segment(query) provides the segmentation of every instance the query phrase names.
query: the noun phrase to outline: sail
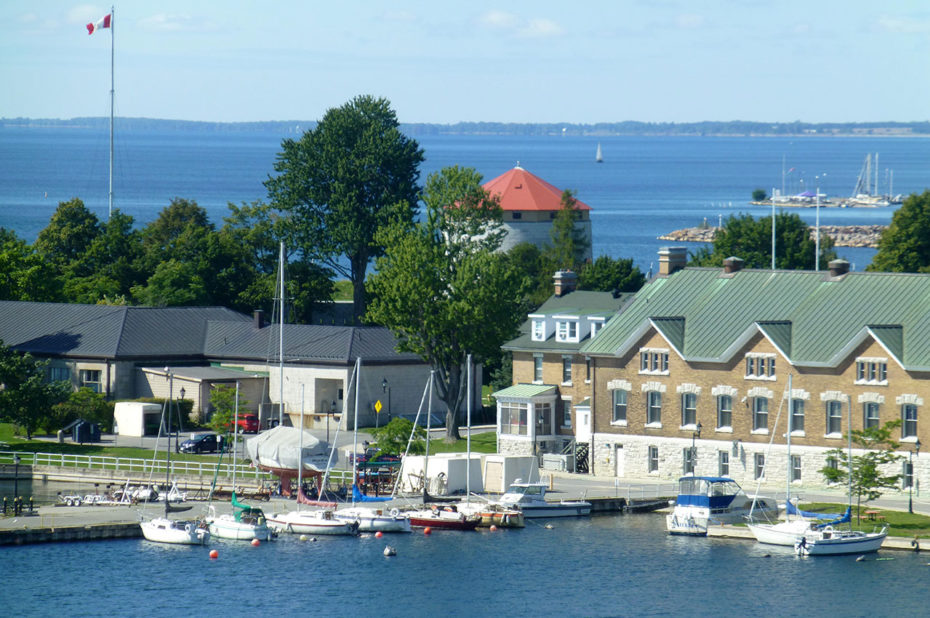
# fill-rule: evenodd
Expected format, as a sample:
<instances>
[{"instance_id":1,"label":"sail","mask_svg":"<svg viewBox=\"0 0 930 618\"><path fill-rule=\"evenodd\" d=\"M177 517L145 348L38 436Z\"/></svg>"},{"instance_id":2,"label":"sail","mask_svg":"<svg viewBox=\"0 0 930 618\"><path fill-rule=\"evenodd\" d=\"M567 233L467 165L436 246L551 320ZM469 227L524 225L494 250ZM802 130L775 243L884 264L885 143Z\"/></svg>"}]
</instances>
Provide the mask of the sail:
<instances>
[{"instance_id":1,"label":"sail","mask_svg":"<svg viewBox=\"0 0 930 618\"><path fill-rule=\"evenodd\" d=\"M596 153L596 162L603 162L603 159L601 147L600 143L598 143Z\"/></svg>"},{"instance_id":2,"label":"sail","mask_svg":"<svg viewBox=\"0 0 930 618\"><path fill-rule=\"evenodd\" d=\"M825 521L814 526L811 526L818 529L833 525L851 522L851 507L847 507L845 514L839 516L835 519L830 521Z\"/></svg>"},{"instance_id":3,"label":"sail","mask_svg":"<svg viewBox=\"0 0 930 618\"><path fill-rule=\"evenodd\" d=\"M836 513L830 514L805 511L799 509L792 503L789 500L786 504L786 512L791 515L799 515L805 518L821 520L828 520L842 518L843 515ZM847 508L847 517L850 511ZM839 521L835 523L843 523Z\"/></svg>"},{"instance_id":4,"label":"sail","mask_svg":"<svg viewBox=\"0 0 930 618\"><path fill-rule=\"evenodd\" d=\"M358 485L353 485L353 502L384 502L392 500L392 496L388 496L378 497L368 496L360 491Z\"/></svg>"}]
</instances>

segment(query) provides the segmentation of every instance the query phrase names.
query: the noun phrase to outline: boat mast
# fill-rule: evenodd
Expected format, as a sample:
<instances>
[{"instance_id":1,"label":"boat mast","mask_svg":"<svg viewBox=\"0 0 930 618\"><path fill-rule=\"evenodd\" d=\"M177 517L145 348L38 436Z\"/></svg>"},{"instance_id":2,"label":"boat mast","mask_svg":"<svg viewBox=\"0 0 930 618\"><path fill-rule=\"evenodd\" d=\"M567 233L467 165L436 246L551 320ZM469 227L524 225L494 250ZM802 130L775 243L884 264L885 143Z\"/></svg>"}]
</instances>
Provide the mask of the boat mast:
<instances>
[{"instance_id":1,"label":"boat mast","mask_svg":"<svg viewBox=\"0 0 930 618\"><path fill-rule=\"evenodd\" d=\"M110 24L111 38L111 69L110 112L109 155L109 178L108 201L108 220L112 216L113 200L113 170L114 148L114 103L115 93L114 78L115 56L115 15L115 8L111 6L111 20Z\"/></svg>"},{"instance_id":2,"label":"boat mast","mask_svg":"<svg viewBox=\"0 0 930 618\"><path fill-rule=\"evenodd\" d=\"M847 421L848 425L847 429L848 441L848 453L847 457L848 469L848 507L851 512L853 486L852 479L853 474L852 449L851 398L847 396ZM850 515L850 530L852 527L852 519Z\"/></svg>"},{"instance_id":3,"label":"boat mast","mask_svg":"<svg viewBox=\"0 0 930 618\"><path fill-rule=\"evenodd\" d=\"M431 370L430 375L428 394L426 433L426 446L424 462L423 479L423 498L425 504L428 493L428 484L429 480L428 471L428 464L430 441L431 417L431 413L433 394L433 383L435 370Z\"/></svg>"},{"instance_id":4,"label":"boat mast","mask_svg":"<svg viewBox=\"0 0 930 618\"><path fill-rule=\"evenodd\" d=\"M772 196L771 235L771 268L774 272L776 265L776 246L775 211L775 205L776 201L775 196L775 190L773 187L772 192Z\"/></svg>"},{"instance_id":5,"label":"boat mast","mask_svg":"<svg viewBox=\"0 0 930 618\"><path fill-rule=\"evenodd\" d=\"M233 464L233 479L232 484L233 488L233 492L235 495L236 487L236 483L237 451L239 427L238 423L239 413L239 393L240 383L238 379L236 382L236 398L234 412L235 417L234 421Z\"/></svg>"},{"instance_id":6,"label":"boat mast","mask_svg":"<svg viewBox=\"0 0 930 618\"><path fill-rule=\"evenodd\" d=\"M284 369L283 346L284 306L284 244L281 240L279 250L279 287L280 291L279 304L279 415L278 424L283 426L284 392Z\"/></svg>"},{"instance_id":7,"label":"boat mast","mask_svg":"<svg viewBox=\"0 0 930 618\"><path fill-rule=\"evenodd\" d=\"M166 477L165 494L165 517L167 518L169 513L170 467L170 416L171 403L173 398L173 374L169 369L167 373L169 381L169 395L167 403L168 416L167 439ZM165 415L163 413L162 420L163 429L164 427L164 419Z\"/></svg>"},{"instance_id":8,"label":"boat mast","mask_svg":"<svg viewBox=\"0 0 930 618\"><path fill-rule=\"evenodd\" d=\"M472 401L472 356L469 352L467 356L467 370L466 374L467 378L467 436L466 481L466 504L469 504L470 492L470 473L471 451L470 447L471 443L471 423Z\"/></svg>"},{"instance_id":9,"label":"boat mast","mask_svg":"<svg viewBox=\"0 0 930 618\"><path fill-rule=\"evenodd\" d=\"M359 393L360 369L361 361L360 357L357 357L355 368L355 391L353 431L353 447L352 451L353 455L352 484L353 488L352 493L352 506L355 506L355 488L357 484L357 468L358 464L357 441L357 433L358 415Z\"/></svg>"},{"instance_id":10,"label":"boat mast","mask_svg":"<svg viewBox=\"0 0 930 618\"><path fill-rule=\"evenodd\" d=\"M301 383L301 411L299 423L299 437L298 460L297 464L298 468L298 488L297 511L300 512L301 501L300 496L302 492L302 481L303 459L303 426L304 416L303 412L304 400L304 385Z\"/></svg>"},{"instance_id":11,"label":"boat mast","mask_svg":"<svg viewBox=\"0 0 930 618\"><path fill-rule=\"evenodd\" d=\"M792 421L793 409L792 386L792 376L789 372L788 379L788 411L787 434L787 458L786 483L786 519L790 519L789 504L790 506L791 473L792 469L791 454L791 443Z\"/></svg>"}]
</instances>

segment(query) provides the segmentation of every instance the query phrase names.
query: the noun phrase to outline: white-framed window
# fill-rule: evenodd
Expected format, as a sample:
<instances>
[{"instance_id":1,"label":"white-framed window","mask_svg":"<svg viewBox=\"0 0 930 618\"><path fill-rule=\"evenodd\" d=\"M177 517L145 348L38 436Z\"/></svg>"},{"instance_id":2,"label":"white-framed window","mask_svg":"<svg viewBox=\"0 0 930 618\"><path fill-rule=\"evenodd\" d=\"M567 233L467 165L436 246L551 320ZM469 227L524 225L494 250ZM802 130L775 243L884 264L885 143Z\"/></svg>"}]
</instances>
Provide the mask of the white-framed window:
<instances>
[{"instance_id":1,"label":"white-framed window","mask_svg":"<svg viewBox=\"0 0 930 618\"><path fill-rule=\"evenodd\" d=\"M578 323L576 319L560 319L556 321L556 340L559 342L579 342L578 331Z\"/></svg>"},{"instance_id":2,"label":"white-framed window","mask_svg":"<svg viewBox=\"0 0 930 618\"><path fill-rule=\"evenodd\" d=\"M914 486L914 471L913 464L910 460L903 461L902 482L902 488L906 489L910 488Z\"/></svg>"},{"instance_id":3,"label":"white-framed window","mask_svg":"<svg viewBox=\"0 0 930 618\"><path fill-rule=\"evenodd\" d=\"M724 428L728 429L732 429L732 418L733 400L731 395L725 394L717 395L717 428L720 429Z\"/></svg>"},{"instance_id":4,"label":"white-framed window","mask_svg":"<svg viewBox=\"0 0 930 618\"><path fill-rule=\"evenodd\" d=\"M757 480L764 478L765 470L765 457L763 453L754 453L754 479Z\"/></svg>"},{"instance_id":5,"label":"white-framed window","mask_svg":"<svg viewBox=\"0 0 930 618\"><path fill-rule=\"evenodd\" d=\"M534 366L534 374L533 378L534 382L538 383L542 383L543 379L543 356L540 354L538 354L533 356Z\"/></svg>"},{"instance_id":6,"label":"white-framed window","mask_svg":"<svg viewBox=\"0 0 930 618\"><path fill-rule=\"evenodd\" d=\"M592 339L596 336L599 331L603 328L605 322L601 320L591 320L591 333L590 335Z\"/></svg>"},{"instance_id":7,"label":"white-framed window","mask_svg":"<svg viewBox=\"0 0 930 618\"><path fill-rule=\"evenodd\" d=\"M681 424L684 426L692 426L696 425L697 394L690 392L681 393Z\"/></svg>"},{"instance_id":8,"label":"white-framed window","mask_svg":"<svg viewBox=\"0 0 930 618\"><path fill-rule=\"evenodd\" d=\"M772 354L756 353L747 353L745 359L745 364L746 368L745 375L746 379L752 379L775 380L776 377L775 368L776 355Z\"/></svg>"},{"instance_id":9,"label":"white-framed window","mask_svg":"<svg viewBox=\"0 0 930 618\"><path fill-rule=\"evenodd\" d=\"M572 426L572 407L570 398L561 400L562 410L562 427L569 430Z\"/></svg>"},{"instance_id":10,"label":"white-framed window","mask_svg":"<svg viewBox=\"0 0 930 618\"><path fill-rule=\"evenodd\" d=\"M917 430L918 412L917 405L912 403L905 403L901 405L902 428L902 438L917 438Z\"/></svg>"},{"instance_id":11,"label":"white-framed window","mask_svg":"<svg viewBox=\"0 0 930 618\"><path fill-rule=\"evenodd\" d=\"M80 387L84 387L92 389L94 392L98 393L102 392L101 374L101 370L93 370L83 369L79 371Z\"/></svg>"},{"instance_id":12,"label":"white-framed window","mask_svg":"<svg viewBox=\"0 0 930 618\"><path fill-rule=\"evenodd\" d=\"M695 471L694 450L690 447L685 447L682 452L683 472L685 474L693 474Z\"/></svg>"},{"instance_id":13,"label":"white-framed window","mask_svg":"<svg viewBox=\"0 0 930 618\"><path fill-rule=\"evenodd\" d=\"M878 402L870 401L863 402L863 427L866 429L880 427L880 405Z\"/></svg>"},{"instance_id":14,"label":"white-framed window","mask_svg":"<svg viewBox=\"0 0 930 618\"><path fill-rule=\"evenodd\" d=\"M570 355L562 356L562 384L572 384L572 358Z\"/></svg>"},{"instance_id":15,"label":"white-framed window","mask_svg":"<svg viewBox=\"0 0 930 618\"><path fill-rule=\"evenodd\" d=\"M659 391L647 391L647 424L661 426L662 393Z\"/></svg>"},{"instance_id":16,"label":"white-framed window","mask_svg":"<svg viewBox=\"0 0 930 618\"><path fill-rule=\"evenodd\" d=\"M828 400L825 402L826 410L826 431L827 435L842 435L842 402L837 400Z\"/></svg>"},{"instance_id":17,"label":"white-framed window","mask_svg":"<svg viewBox=\"0 0 930 618\"><path fill-rule=\"evenodd\" d=\"M539 436L552 435L552 407L550 403L535 403L534 410L536 418L536 435Z\"/></svg>"},{"instance_id":18,"label":"white-framed window","mask_svg":"<svg viewBox=\"0 0 930 618\"><path fill-rule=\"evenodd\" d=\"M590 357L585 357L585 382L590 384L591 379L592 361Z\"/></svg>"},{"instance_id":19,"label":"white-framed window","mask_svg":"<svg viewBox=\"0 0 930 618\"><path fill-rule=\"evenodd\" d=\"M801 465L801 457L798 455L791 455L791 477L790 479L792 482L797 481L801 481L801 474L802 470Z\"/></svg>"},{"instance_id":20,"label":"white-framed window","mask_svg":"<svg viewBox=\"0 0 930 618\"><path fill-rule=\"evenodd\" d=\"M805 400L801 399L791 399L791 413L791 432L803 432L805 429Z\"/></svg>"},{"instance_id":21,"label":"white-framed window","mask_svg":"<svg viewBox=\"0 0 930 618\"><path fill-rule=\"evenodd\" d=\"M660 349L651 349L645 348L640 351L641 360L640 369L640 374L668 375L669 371L668 358L669 355L668 350Z\"/></svg>"},{"instance_id":22,"label":"white-framed window","mask_svg":"<svg viewBox=\"0 0 930 618\"><path fill-rule=\"evenodd\" d=\"M725 450L720 450L722 451L718 451L718 476L725 477L729 476L729 452Z\"/></svg>"},{"instance_id":23,"label":"white-framed window","mask_svg":"<svg viewBox=\"0 0 930 618\"><path fill-rule=\"evenodd\" d=\"M753 422L752 431L767 431L768 427L768 412L769 400L765 397L757 397L752 398Z\"/></svg>"},{"instance_id":24,"label":"white-framed window","mask_svg":"<svg viewBox=\"0 0 930 618\"><path fill-rule=\"evenodd\" d=\"M545 341L546 337L545 318L534 318L532 321L532 341Z\"/></svg>"},{"instance_id":25,"label":"white-framed window","mask_svg":"<svg viewBox=\"0 0 930 618\"><path fill-rule=\"evenodd\" d=\"M528 404L515 402L501 402L499 405L500 412L501 434L524 435L528 435L527 426Z\"/></svg>"},{"instance_id":26,"label":"white-framed window","mask_svg":"<svg viewBox=\"0 0 930 618\"><path fill-rule=\"evenodd\" d=\"M628 392L626 390L618 389L612 391L613 407L612 422L619 424L626 424L627 418Z\"/></svg>"},{"instance_id":27,"label":"white-framed window","mask_svg":"<svg viewBox=\"0 0 930 618\"><path fill-rule=\"evenodd\" d=\"M70 381L71 377L70 371L68 367L49 367L48 374L49 372L49 382Z\"/></svg>"},{"instance_id":28,"label":"white-framed window","mask_svg":"<svg viewBox=\"0 0 930 618\"><path fill-rule=\"evenodd\" d=\"M659 468L659 450L657 446L648 446L648 472L653 473L658 472Z\"/></svg>"},{"instance_id":29,"label":"white-framed window","mask_svg":"<svg viewBox=\"0 0 930 618\"><path fill-rule=\"evenodd\" d=\"M834 470L838 470L839 464L838 459L834 457L828 457L826 460L826 467Z\"/></svg>"},{"instance_id":30,"label":"white-framed window","mask_svg":"<svg viewBox=\"0 0 930 618\"><path fill-rule=\"evenodd\" d=\"M887 359L883 358L869 358L863 357L856 360L856 384L887 385Z\"/></svg>"}]
</instances>

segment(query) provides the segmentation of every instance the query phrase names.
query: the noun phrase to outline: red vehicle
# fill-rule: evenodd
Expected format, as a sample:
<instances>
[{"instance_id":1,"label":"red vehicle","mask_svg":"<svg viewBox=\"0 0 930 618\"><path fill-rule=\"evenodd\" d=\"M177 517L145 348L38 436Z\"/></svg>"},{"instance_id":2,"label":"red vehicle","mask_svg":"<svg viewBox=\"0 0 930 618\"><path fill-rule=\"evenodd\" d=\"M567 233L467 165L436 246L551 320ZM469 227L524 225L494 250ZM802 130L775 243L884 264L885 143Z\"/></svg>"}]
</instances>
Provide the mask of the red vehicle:
<instances>
[{"instance_id":1,"label":"red vehicle","mask_svg":"<svg viewBox=\"0 0 930 618\"><path fill-rule=\"evenodd\" d=\"M259 430L259 420L256 414L247 414L239 417L238 422L238 429L245 433L257 433Z\"/></svg>"}]
</instances>

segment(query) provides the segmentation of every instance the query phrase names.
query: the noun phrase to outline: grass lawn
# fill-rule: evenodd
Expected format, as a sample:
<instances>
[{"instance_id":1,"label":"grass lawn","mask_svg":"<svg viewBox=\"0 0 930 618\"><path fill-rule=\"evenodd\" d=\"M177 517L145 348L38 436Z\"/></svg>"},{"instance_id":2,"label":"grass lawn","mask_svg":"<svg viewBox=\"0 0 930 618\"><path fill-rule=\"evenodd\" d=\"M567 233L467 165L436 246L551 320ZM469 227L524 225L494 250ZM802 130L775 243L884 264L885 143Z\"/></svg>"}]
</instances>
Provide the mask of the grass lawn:
<instances>
[{"instance_id":1,"label":"grass lawn","mask_svg":"<svg viewBox=\"0 0 930 618\"><path fill-rule=\"evenodd\" d=\"M490 431L473 435L471 441L471 451L477 453L497 453L497 442L496 433ZM441 439L430 439L430 453L467 452L467 443L466 439L461 439L453 443L448 443Z\"/></svg>"},{"instance_id":2,"label":"grass lawn","mask_svg":"<svg viewBox=\"0 0 930 618\"><path fill-rule=\"evenodd\" d=\"M923 538L930 538L930 517L916 513L912 514L905 511L888 510L869 505L862 507L861 523L857 517L857 510L853 506L852 521L853 529L870 532L877 526L883 523L888 525L889 529L888 534L892 536L907 537L919 536ZM845 513L846 505L841 504L814 503L800 506L801 510L829 513ZM882 520L869 521L864 513L868 510L880 511L879 515L886 519Z\"/></svg>"}]
</instances>

